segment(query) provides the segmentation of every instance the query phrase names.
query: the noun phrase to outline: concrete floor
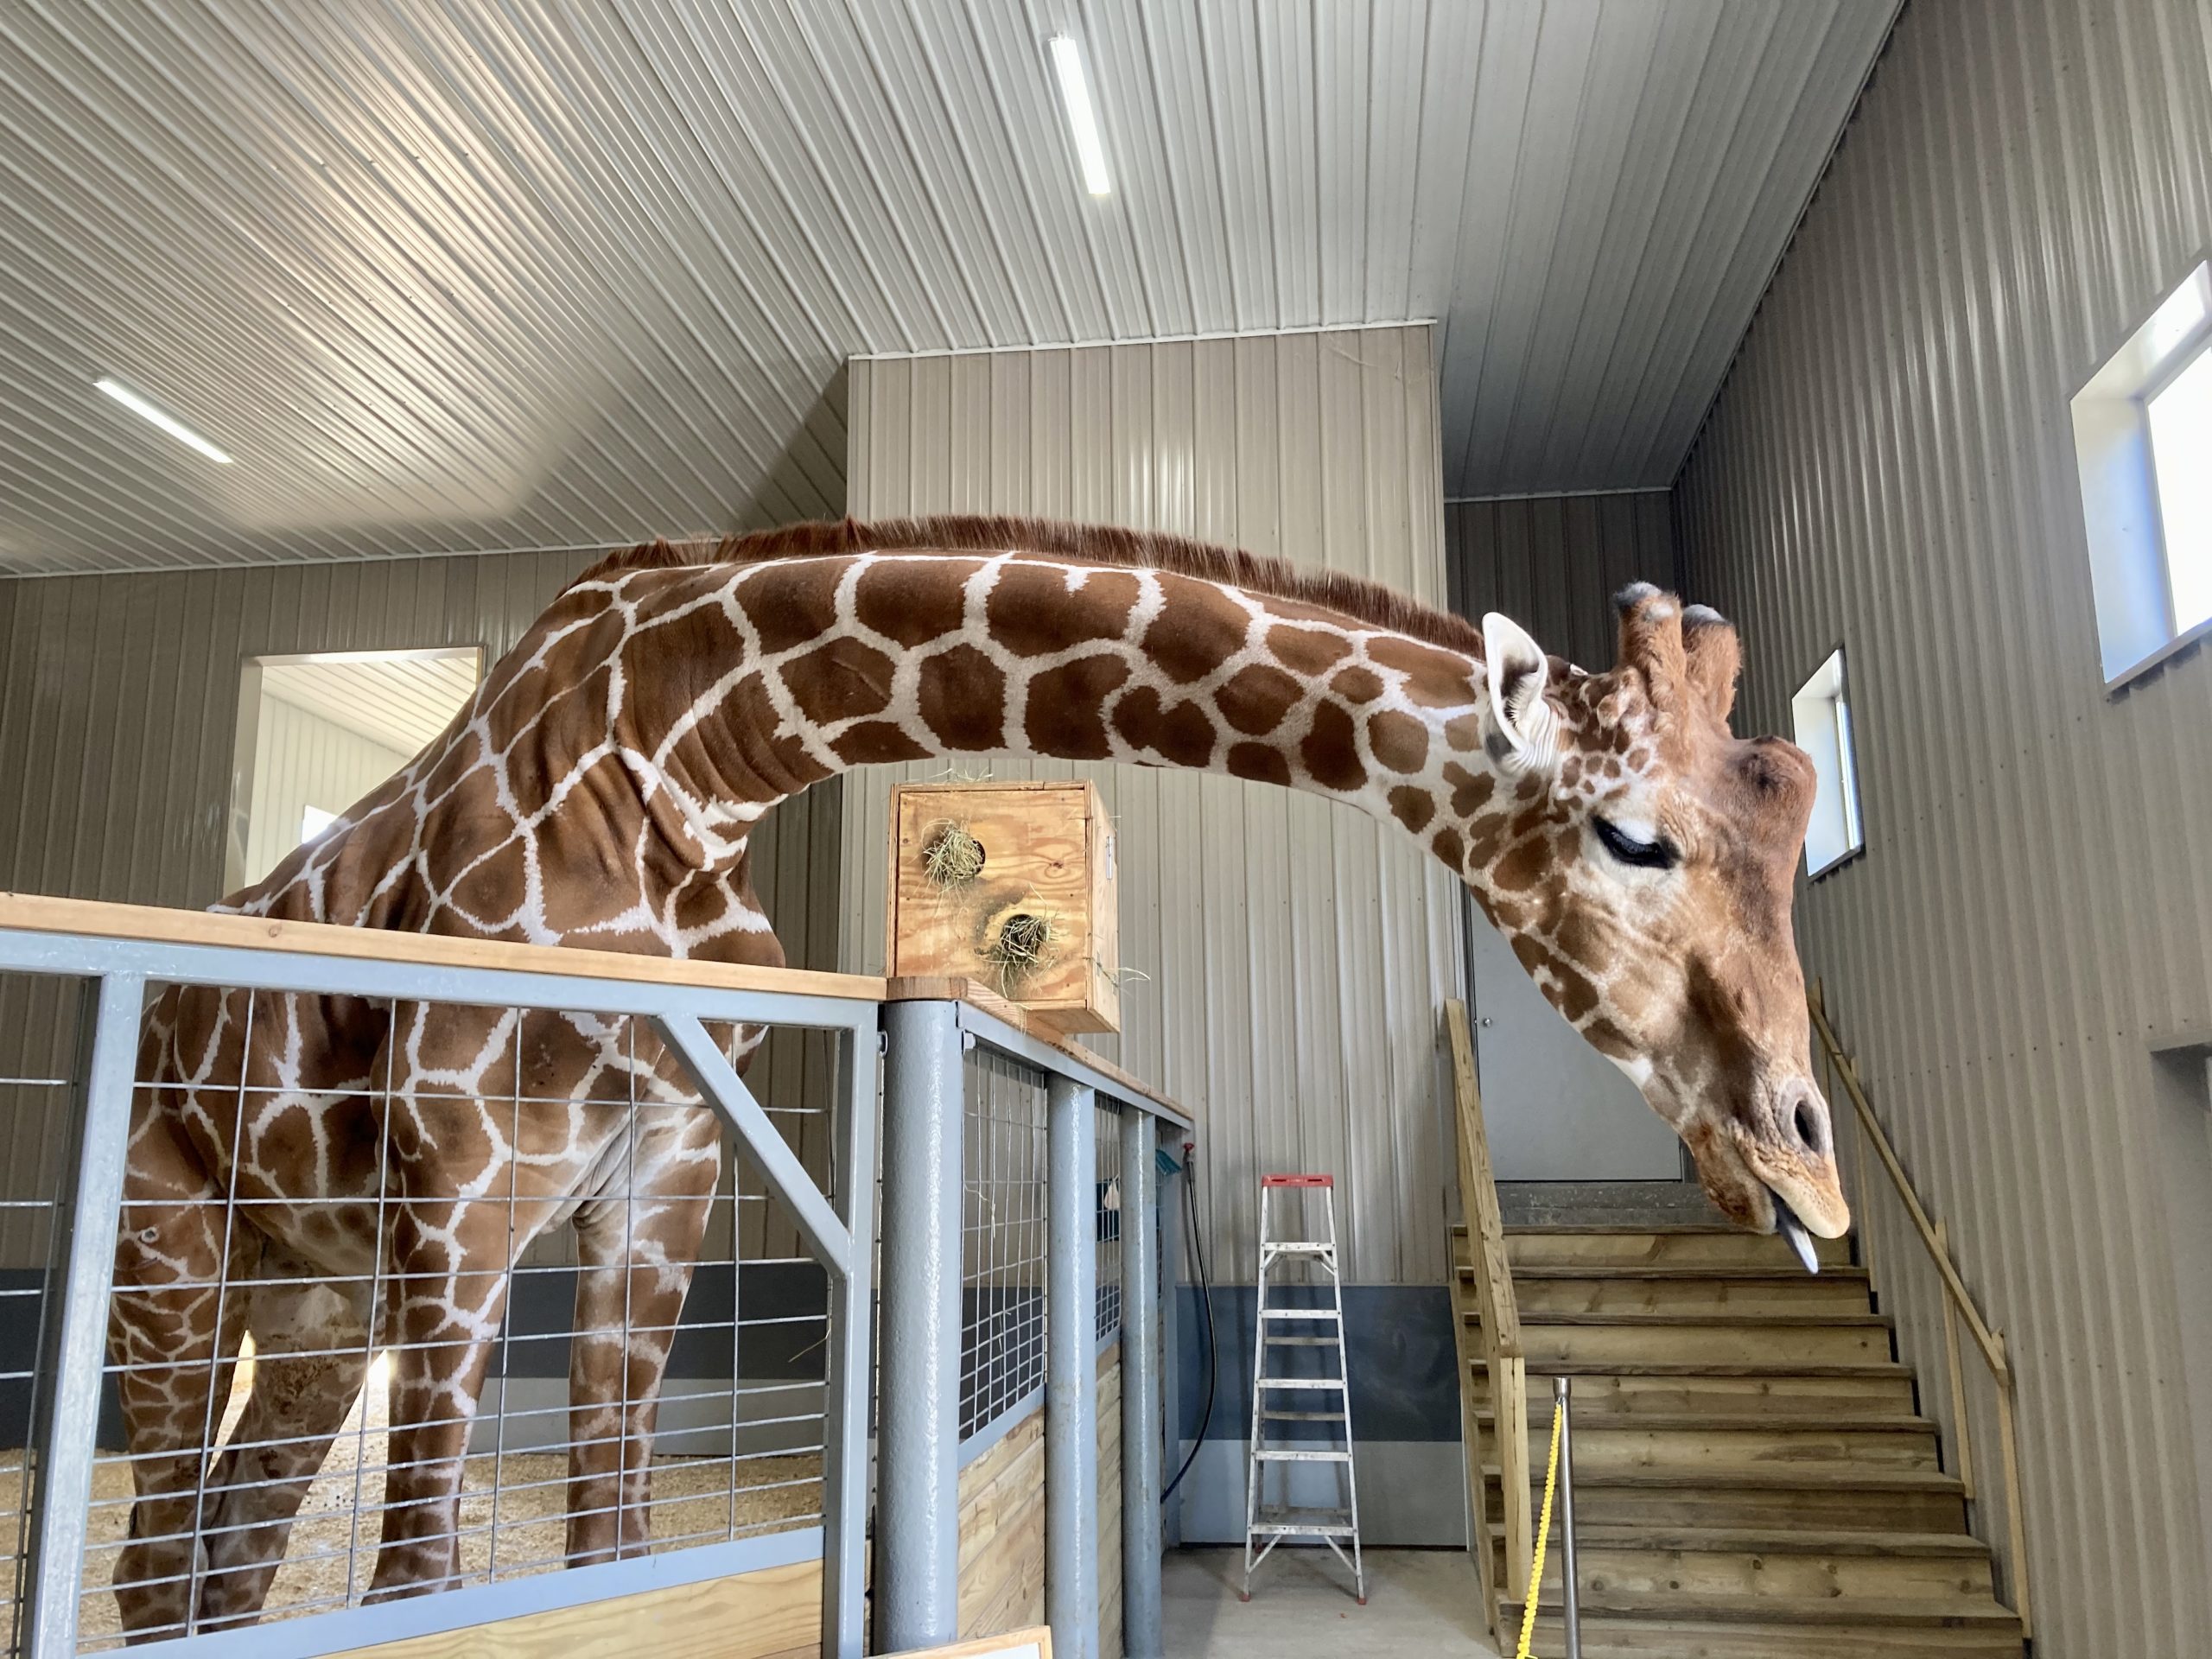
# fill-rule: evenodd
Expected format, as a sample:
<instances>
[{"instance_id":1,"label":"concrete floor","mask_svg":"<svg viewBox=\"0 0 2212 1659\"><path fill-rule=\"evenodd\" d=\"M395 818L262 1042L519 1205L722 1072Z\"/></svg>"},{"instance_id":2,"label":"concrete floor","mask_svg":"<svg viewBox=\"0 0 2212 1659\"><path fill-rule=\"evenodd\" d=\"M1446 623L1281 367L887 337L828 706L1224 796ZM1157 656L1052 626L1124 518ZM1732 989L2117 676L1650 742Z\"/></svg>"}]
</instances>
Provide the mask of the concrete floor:
<instances>
[{"instance_id":1,"label":"concrete floor","mask_svg":"<svg viewBox=\"0 0 2212 1659\"><path fill-rule=\"evenodd\" d=\"M1240 1602L1241 1549L1192 1548L1168 1551L1163 1568L1164 1643L1168 1659L1495 1659L1496 1651L1480 1632L1479 1590L1472 1559L1459 1550L1367 1550L1368 1605L1357 1606L1351 1595L1350 1573L1325 1548L1285 1548L1275 1552L1255 1575L1251 1603Z\"/></svg>"}]
</instances>

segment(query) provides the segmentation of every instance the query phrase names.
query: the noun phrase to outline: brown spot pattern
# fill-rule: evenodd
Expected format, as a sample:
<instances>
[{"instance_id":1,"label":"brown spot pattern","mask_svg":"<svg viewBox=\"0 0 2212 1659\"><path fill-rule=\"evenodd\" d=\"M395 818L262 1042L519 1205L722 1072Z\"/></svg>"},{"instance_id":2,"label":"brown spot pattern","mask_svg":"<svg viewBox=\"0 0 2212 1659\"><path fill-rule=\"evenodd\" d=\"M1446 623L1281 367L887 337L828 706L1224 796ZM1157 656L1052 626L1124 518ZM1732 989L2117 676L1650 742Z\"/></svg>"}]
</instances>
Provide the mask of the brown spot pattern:
<instances>
[{"instance_id":1,"label":"brown spot pattern","mask_svg":"<svg viewBox=\"0 0 2212 1659\"><path fill-rule=\"evenodd\" d=\"M1103 711L1103 700L1127 680L1131 671L1118 654L1099 653L1077 658L1035 676L1030 682L1025 727L1029 742L1041 753L1065 759L1099 760L1111 754Z\"/></svg>"},{"instance_id":2,"label":"brown spot pattern","mask_svg":"<svg viewBox=\"0 0 2212 1659\"><path fill-rule=\"evenodd\" d=\"M1053 655L1080 645L1121 639L1140 591L1136 576L1122 572L1095 572L1072 593L1059 570L1013 564L1002 569L986 601L984 614L993 639L1019 657Z\"/></svg>"},{"instance_id":3,"label":"brown spot pattern","mask_svg":"<svg viewBox=\"0 0 2212 1659\"><path fill-rule=\"evenodd\" d=\"M1402 712L1385 710L1370 716L1368 725L1370 743L1377 764L1388 771L1407 776L1418 772L1426 762L1429 741L1427 730L1418 720Z\"/></svg>"},{"instance_id":4,"label":"brown spot pattern","mask_svg":"<svg viewBox=\"0 0 2212 1659\"><path fill-rule=\"evenodd\" d=\"M921 717L932 734L952 750L979 751L1003 747L1006 706L1006 677L997 664L976 647L961 644L925 659L918 671L918 702Z\"/></svg>"},{"instance_id":5,"label":"brown spot pattern","mask_svg":"<svg viewBox=\"0 0 2212 1659\"><path fill-rule=\"evenodd\" d=\"M1344 791L1357 791L1365 784L1368 774L1357 750L1354 727L1351 715L1333 703L1318 704L1311 728L1300 745L1300 757L1309 775L1325 788Z\"/></svg>"},{"instance_id":6,"label":"brown spot pattern","mask_svg":"<svg viewBox=\"0 0 2212 1659\"><path fill-rule=\"evenodd\" d=\"M1215 701L1224 720L1235 731L1256 737L1274 731L1304 693L1301 683L1278 667L1255 664L1241 670L1221 688Z\"/></svg>"}]
</instances>

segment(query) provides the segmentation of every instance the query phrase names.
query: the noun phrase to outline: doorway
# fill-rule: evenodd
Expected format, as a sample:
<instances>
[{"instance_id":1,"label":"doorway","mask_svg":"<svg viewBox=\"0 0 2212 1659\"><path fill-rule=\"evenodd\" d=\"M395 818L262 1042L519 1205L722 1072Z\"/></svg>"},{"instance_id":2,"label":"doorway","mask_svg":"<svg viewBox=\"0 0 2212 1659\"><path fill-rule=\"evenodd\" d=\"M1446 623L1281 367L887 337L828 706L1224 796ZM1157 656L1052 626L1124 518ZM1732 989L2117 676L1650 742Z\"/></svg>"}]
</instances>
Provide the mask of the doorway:
<instances>
[{"instance_id":1,"label":"doorway","mask_svg":"<svg viewBox=\"0 0 2212 1659\"><path fill-rule=\"evenodd\" d=\"M1547 1001L1516 959L1506 940L1470 903L1465 925L1478 1071L1496 1177L1499 1182L1683 1181L1681 1142L1620 1071L1587 1043Z\"/></svg>"},{"instance_id":2,"label":"doorway","mask_svg":"<svg viewBox=\"0 0 2212 1659\"><path fill-rule=\"evenodd\" d=\"M482 672L482 648L468 647L283 655L250 658L243 667L226 872L226 892L232 893L260 880L296 848L316 837L346 810L409 761L446 728L475 690Z\"/></svg>"}]
</instances>

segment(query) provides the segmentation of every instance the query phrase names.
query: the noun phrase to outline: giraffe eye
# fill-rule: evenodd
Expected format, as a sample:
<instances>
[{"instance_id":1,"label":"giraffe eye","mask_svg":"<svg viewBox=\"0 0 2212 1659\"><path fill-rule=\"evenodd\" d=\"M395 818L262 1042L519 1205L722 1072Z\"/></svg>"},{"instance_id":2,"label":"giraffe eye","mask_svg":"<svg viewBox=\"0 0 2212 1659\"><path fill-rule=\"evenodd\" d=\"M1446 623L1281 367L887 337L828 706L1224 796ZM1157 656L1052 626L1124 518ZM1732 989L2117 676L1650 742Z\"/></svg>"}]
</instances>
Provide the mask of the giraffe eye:
<instances>
[{"instance_id":1,"label":"giraffe eye","mask_svg":"<svg viewBox=\"0 0 2212 1659\"><path fill-rule=\"evenodd\" d=\"M1679 853L1674 846L1662 838L1642 840L1633 836L1604 817L1593 815L1591 821L1593 830L1611 857L1630 867L1665 870L1674 868L1679 862Z\"/></svg>"}]
</instances>

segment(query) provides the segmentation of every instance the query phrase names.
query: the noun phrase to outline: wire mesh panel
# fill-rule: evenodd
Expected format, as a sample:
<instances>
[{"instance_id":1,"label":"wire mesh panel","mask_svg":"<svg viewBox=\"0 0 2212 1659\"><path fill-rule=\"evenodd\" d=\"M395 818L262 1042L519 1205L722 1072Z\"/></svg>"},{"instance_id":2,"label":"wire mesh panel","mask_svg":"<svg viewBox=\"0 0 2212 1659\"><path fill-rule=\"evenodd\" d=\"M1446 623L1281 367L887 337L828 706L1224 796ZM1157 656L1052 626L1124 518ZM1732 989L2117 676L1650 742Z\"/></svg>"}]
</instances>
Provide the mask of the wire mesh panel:
<instances>
[{"instance_id":1,"label":"wire mesh panel","mask_svg":"<svg viewBox=\"0 0 2212 1659\"><path fill-rule=\"evenodd\" d=\"M32 1450L41 1405L50 1408L40 1363L51 1332L47 1287L66 1209L81 993L76 982L48 976L0 976L0 1533L11 1555L0 1579L0 1626L10 1656L22 1651L20 1625L36 1460Z\"/></svg>"},{"instance_id":2,"label":"wire mesh panel","mask_svg":"<svg viewBox=\"0 0 2212 1659\"><path fill-rule=\"evenodd\" d=\"M1115 1103L1101 1101L1095 1107L1096 1206L1096 1334L1102 1344L1118 1334L1122 1323L1122 1198L1121 1124L1123 1108Z\"/></svg>"},{"instance_id":3,"label":"wire mesh panel","mask_svg":"<svg viewBox=\"0 0 2212 1659\"><path fill-rule=\"evenodd\" d=\"M76 1622L82 1650L357 1605L377 1592L483 1585L582 1563L755 1537L822 1522L830 1281L685 1070L644 1020L601 1012L170 987L153 1004L138 1061ZM10 1158L0 1204L0 1417L17 1449L30 1444L54 1195L68 1159ZM817 1190L834 1193L838 1033L779 1030L749 1072L753 1095ZM73 1078L0 1055L0 1106L13 1147L69 1121ZM6 1609L18 1652L26 1554L22 1450L1 1453L0 1520L16 1550ZM742 1065L761 1045L760 1027L707 1025L725 1058Z\"/></svg>"},{"instance_id":4,"label":"wire mesh panel","mask_svg":"<svg viewBox=\"0 0 2212 1659\"><path fill-rule=\"evenodd\" d=\"M1044 1385L1046 1369L1047 1094L1043 1077L1005 1056L979 1046L967 1052L964 1065L963 1294L960 1435L964 1440L991 1424Z\"/></svg>"}]
</instances>

